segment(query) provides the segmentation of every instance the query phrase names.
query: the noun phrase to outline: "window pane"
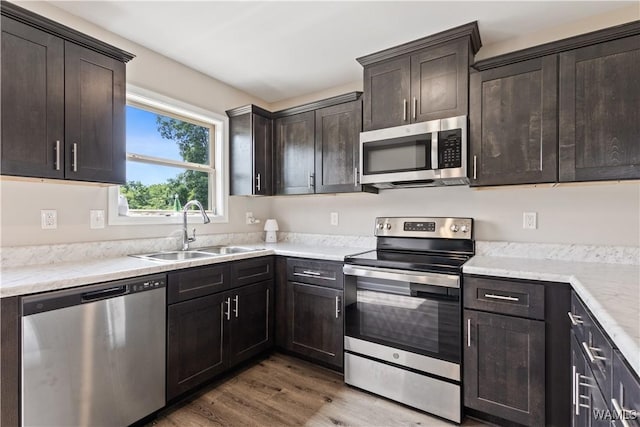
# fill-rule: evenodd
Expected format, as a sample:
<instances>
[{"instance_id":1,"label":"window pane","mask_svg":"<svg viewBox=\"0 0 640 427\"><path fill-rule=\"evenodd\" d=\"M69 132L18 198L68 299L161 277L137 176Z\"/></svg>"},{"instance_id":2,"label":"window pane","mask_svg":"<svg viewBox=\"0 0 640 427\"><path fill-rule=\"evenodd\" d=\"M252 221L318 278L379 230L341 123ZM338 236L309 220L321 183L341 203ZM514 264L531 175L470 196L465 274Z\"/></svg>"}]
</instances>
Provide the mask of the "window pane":
<instances>
[{"instance_id":1,"label":"window pane","mask_svg":"<svg viewBox=\"0 0 640 427\"><path fill-rule=\"evenodd\" d=\"M209 209L209 177L208 173L166 166L127 161L127 184L120 187L120 194L125 195L130 209L167 210L175 210L176 196L180 208L187 202L194 199L200 201L205 208Z\"/></svg>"},{"instance_id":2,"label":"window pane","mask_svg":"<svg viewBox=\"0 0 640 427\"><path fill-rule=\"evenodd\" d=\"M126 110L127 130L127 152L138 154L159 157L179 161L184 161L202 164L209 164L210 129L209 128L141 109L127 104Z\"/></svg>"}]
</instances>

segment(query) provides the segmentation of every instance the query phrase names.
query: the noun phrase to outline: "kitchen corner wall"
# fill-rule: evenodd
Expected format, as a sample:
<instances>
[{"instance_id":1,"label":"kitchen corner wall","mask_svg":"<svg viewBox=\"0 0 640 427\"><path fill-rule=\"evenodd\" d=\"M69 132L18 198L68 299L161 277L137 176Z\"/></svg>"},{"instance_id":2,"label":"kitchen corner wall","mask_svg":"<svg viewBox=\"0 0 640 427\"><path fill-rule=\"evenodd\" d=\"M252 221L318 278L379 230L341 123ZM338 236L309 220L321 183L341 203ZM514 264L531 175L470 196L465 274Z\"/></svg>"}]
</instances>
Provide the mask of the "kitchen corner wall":
<instances>
[{"instance_id":1,"label":"kitchen corner wall","mask_svg":"<svg viewBox=\"0 0 640 427\"><path fill-rule=\"evenodd\" d=\"M16 181L3 178L0 182L1 223L0 246L13 246L107 240L131 238L164 237L174 234L178 227L174 225L158 226L107 226L103 229L89 229L89 209L101 209L107 211L107 187L92 185L61 183L50 180L44 183L38 180ZM127 66L127 83L167 96L222 115L228 109L252 103L269 108L267 103L154 52L105 30L45 2L17 1L18 5L137 55ZM229 224L210 224L197 226L197 233L202 234L253 231L260 231L259 225L244 225L244 214L246 210L252 211L257 218L266 218L270 203L267 199L229 197ZM41 230L40 225L40 209L57 209L58 228L54 230Z\"/></svg>"}]
</instances>

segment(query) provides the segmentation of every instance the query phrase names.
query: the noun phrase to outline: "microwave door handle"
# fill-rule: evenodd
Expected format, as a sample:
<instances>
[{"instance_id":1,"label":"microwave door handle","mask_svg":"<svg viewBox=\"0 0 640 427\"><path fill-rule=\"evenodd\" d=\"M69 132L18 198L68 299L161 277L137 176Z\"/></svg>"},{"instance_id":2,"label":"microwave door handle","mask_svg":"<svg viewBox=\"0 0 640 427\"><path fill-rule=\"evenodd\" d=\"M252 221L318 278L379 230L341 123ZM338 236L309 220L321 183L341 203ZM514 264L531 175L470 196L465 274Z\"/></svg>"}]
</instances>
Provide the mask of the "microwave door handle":
<instances>
[{"instance_id":1,"label":"microwave door handle","mask_svg":"<svg viewBox=\"0 0 640 427\"><path fill-rule=\"evenodd\" d=\"M439 169L438 160L438 154L439 150L438 143L438 132L437 131L432 133L431 142L431 170L435 170Z\"/></svg>"}]
</instances>

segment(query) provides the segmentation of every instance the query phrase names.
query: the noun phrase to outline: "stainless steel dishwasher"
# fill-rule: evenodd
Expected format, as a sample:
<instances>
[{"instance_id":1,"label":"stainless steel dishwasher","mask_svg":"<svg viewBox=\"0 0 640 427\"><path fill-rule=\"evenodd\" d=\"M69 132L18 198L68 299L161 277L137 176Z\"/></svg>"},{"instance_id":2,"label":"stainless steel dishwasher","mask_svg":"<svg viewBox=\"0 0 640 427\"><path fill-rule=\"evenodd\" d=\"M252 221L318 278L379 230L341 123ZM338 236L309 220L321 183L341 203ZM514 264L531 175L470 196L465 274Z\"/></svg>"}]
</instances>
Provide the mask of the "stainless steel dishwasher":
<instances>
[{"instance_id":1,"label":"stainless steel dishwasher","mask_svg":"<svg viewBox=\"0 0 640 427\"><path fill-rule=\"evenodd\" d=\"M165 405L166 275L155 275L30 296L22 298L22 426L126 426L152 413Z\"/></svg>"}]
</instances>

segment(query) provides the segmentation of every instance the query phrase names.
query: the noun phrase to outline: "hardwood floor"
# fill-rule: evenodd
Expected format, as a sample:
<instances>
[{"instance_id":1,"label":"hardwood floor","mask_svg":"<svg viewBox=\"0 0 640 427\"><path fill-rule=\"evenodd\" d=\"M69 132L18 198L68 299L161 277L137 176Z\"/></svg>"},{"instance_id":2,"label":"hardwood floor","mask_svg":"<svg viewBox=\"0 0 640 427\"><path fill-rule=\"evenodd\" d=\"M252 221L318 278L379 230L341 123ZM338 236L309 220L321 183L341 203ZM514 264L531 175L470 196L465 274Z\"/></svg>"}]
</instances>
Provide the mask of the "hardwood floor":
<instances>
[{"instance_id":1,"label":"hardwood floor","mask_svg":"<svg viewBox=\"0 0 640 427\"><path fill-rule=\"evenodd\" d=\"M182 427L227 426L406 426L412 425L431 426L451 426L452 424L368 393L346 386L341 375L326 369L287 355L274 354L241 372L237 375L214 385L209 390L180 405L160 414L149 426L163 427L176 426ZM468 419L463 426L479 426L484 425Z\"/></svg>"}]
</instances>

